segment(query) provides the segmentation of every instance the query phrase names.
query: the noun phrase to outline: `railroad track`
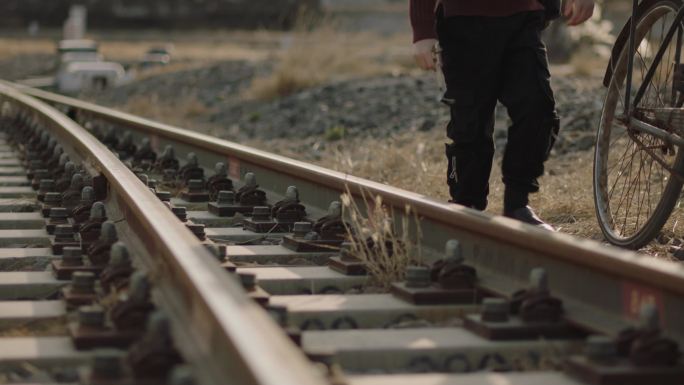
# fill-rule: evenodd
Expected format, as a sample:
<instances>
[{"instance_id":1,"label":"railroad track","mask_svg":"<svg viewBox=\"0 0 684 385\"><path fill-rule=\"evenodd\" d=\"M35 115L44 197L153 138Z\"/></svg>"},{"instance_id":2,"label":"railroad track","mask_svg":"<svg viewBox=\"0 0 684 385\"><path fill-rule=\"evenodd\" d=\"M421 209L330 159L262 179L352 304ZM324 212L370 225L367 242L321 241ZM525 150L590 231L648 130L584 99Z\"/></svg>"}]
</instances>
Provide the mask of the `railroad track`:
<instances>
[{"instance_id":1,"label":"railroad track","mask_svg":"<svg viewBox=\"0 0 684 385\"><path fill-rule=\"evenodd\" d=\"M684 372L677 347L684 339L684 267L535 228L438 202L409 192L50 93L3 84L0 88L3 140L0 146L0 184L7 199L1 206L0 229L0 255L6 270L42 270L0 273L1 320L12 332L19 324L26 336L0 339L0 363L15 383L40 374L40 382L73 381L76 372L87 383L313 384L344 383L355 385L450 384L684 384ZM392 284L387 291L369 293L364 267L354 252L368 240L355 233L351 244L342 240L349 226L337 202L344 191L362 208L364 197L381 197L397 225L414 217L404 209L409 206L420 217L422 265L409 267L405 281ZM120 365L124 379L109 379ZM83 218L90 226L76 225Z\"/></svg>"}]
</instances>

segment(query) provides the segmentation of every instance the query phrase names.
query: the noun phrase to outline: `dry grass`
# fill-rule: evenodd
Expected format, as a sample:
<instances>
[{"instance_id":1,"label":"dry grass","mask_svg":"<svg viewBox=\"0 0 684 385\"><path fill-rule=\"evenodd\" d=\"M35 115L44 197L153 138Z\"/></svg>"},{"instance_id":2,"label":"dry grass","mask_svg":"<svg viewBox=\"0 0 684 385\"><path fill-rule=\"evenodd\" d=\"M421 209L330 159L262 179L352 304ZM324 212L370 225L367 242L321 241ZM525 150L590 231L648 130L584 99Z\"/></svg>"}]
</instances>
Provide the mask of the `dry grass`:
<instances>
[{"instance_id":1,"label":"dry grass","mask_svg":"<svg viewBox=\"0 0 684 385\"><path fill-rule=\"evenodd\" d=\"M433 132L404 132L385 139L363 138L354 138L323 145L327 146L316 153L322 157L311 156L306 160L336 170L401 188L444 201L449 198L445 180L446 164L441 143L446 141L443 134ZM540 216L552 223L559 231L576 236L600 241L604 240L597 221L594 207L592 178L593 166L593 150L551 157L546 166L546 173L540 180L542 188L539 193L531 195L531 204ZM670 249L682 244L681 225L684 221L684 204L680 203L663 229L661 237L641 250L649 255L672 260ZM503 188L500 169L501 153L499 148L490 179L489 213L498 215L502 212ZM279 141L270 141L254 145L298 159L306 158L302 145ZM322 142L314 142L313 146L320 147Z\"/></svg>"},{"instance_id":2,"label":"dry grass","mask_svg":"<svg viewBox=\"0 0 684 385\"><path fill-rule=\"evenodd\" d=\"M410 55L407 50L409 37L401 35L382 38L371 32L340 32L337 28L327 24L312 31L295 33L290 36L280 52L276 53L272 59L277 63L273 72L261 78L256 78L250 88L245 91L244 96L250 99L266 100L289 95L298 91L318 85L358 77L362 77L406 71L410 62Z\"/></svg>"},{"instance_id":3,"label":"dry grass","mask_svg":"<svg viewBox=\"0 0 684 385\"><path fill-rule=\"evenodd\" d=\"M53 53L56 49L55 41L45 38L38 39L20 38L0 38L0 57L5 58L9 58L14 56L30 54Z\"/></svg>"},{"instance_id":4,"label":"dry grass","mask_svg":"<svg viewBox=\"0 0 684 385\"><path fill-rule=\"evenodd\" d=\"M405 206L399 230L395 228L396 224L390 208L385 205L380 196L373 197L363 192L360 199L364 206L359 206L348 190L341 197L345 218L349 218L346 224L348 233L352 234L351 253L363 262L368 272L373 279L373 285L377 285L387 289L391 283L403 280L408 266L418 263L422 260L422 253L420 247L421 234L418 217L413 209L409 206Z\"/></svg>"}]
</instances>

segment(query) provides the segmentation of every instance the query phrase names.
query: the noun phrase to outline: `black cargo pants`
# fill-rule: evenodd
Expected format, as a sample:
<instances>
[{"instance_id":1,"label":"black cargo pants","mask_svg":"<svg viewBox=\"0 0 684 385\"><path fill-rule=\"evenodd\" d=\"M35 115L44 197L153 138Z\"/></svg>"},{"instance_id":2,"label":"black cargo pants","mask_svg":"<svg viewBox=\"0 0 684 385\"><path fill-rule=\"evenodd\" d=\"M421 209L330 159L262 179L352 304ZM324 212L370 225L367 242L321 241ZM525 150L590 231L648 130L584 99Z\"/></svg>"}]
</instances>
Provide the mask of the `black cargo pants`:
<instances>
[{"instance_id":1,"label":"black cargo pants","mask_svg":"<svg viewBox=\"0 0 684 385\"><path fill-rule=\"evenodd\" d=\"M504 154L502 168L503 181L507 189L524 194L539 191L538 179L544 172L544 165L558 133L559 121L551 88L546 49L541 39L545 19L543 11L525 12L506 17L459 16L443 18L438 10L437 31L442 51L442 65L447 87L443 101L450 106L451 118L446 135L454 142L445 146L448 165L447 179L452 199L457 203L483 210L487 207L488 184L494 152L493 130L494 126L494 111L498 100L505 106L512 121Z\"/></svg>"}]
</instances>

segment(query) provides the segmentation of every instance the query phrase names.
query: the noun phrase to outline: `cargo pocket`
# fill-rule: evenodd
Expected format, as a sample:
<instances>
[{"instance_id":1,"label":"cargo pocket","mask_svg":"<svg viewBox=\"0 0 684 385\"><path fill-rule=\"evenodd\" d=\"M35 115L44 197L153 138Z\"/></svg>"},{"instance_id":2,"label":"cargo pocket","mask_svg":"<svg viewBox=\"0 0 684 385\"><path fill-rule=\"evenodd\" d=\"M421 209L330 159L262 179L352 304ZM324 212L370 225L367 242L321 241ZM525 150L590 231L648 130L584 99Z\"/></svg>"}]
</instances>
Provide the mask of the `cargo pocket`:
<instances>
[{"instance_id":1,"label":"cargo pocket","mask_svg":"<svg viewBox=\"0 0 684 385\"><path fill-rule=\"evenodd\" d=\"M447 136L455 143L459 144L472 142L476 139L478 132L478 115L475 106L475 97L474 92L463 90L451 90L447 89L442 100L450 109L450 121L447 127Z\"/></svg>"}]
</instances>

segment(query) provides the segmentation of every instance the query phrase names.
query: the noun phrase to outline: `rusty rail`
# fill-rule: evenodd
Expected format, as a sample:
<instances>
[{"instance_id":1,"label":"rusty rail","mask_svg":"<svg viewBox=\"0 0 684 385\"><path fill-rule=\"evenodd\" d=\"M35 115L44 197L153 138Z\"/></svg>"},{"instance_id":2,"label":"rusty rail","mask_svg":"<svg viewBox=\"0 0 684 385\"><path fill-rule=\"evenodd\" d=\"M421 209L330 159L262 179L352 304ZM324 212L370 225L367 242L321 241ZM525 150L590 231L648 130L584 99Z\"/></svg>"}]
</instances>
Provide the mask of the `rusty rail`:
<instances>
[{"instance_id":1,"label":"rusty rail","mask_svg":"<svg viewBox=\"0 0 684 385\"><path fill-rule=\"evenodd\" d=\"M19 109L24 113L40 121L58 137L65 151L76 158L83 159L87 166L107 179L109 188L108 199L115 199L122 215L139 238L146 240L144 246L152 258L142 261L155 285L157 302L170 316L174 336L179 343L177 347L189 363L194 366L197 379L205 384L223 384L229 382L259 385L312 385L324 383L319 375L266 314L246 296L242 288L225 273L211 254L153 193L103 145L83 128L53 108L4 84L0 84L0 105Z\"/></svg>"}]
</instances>

